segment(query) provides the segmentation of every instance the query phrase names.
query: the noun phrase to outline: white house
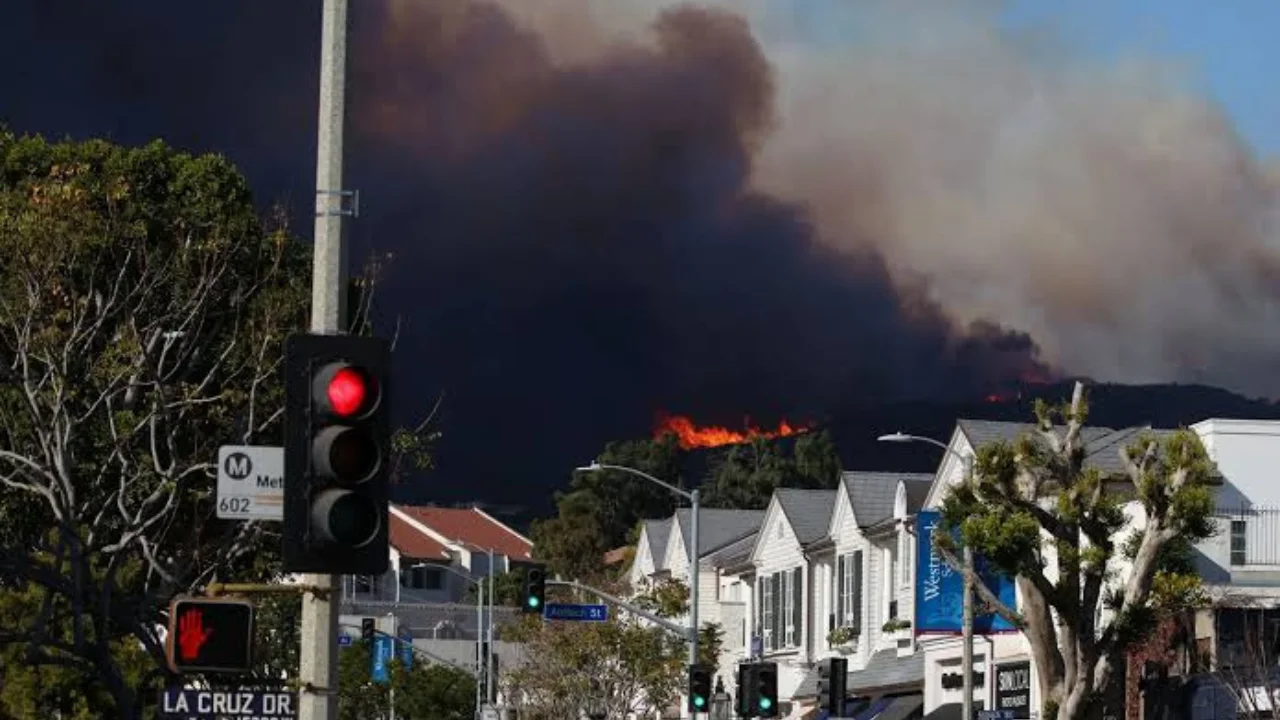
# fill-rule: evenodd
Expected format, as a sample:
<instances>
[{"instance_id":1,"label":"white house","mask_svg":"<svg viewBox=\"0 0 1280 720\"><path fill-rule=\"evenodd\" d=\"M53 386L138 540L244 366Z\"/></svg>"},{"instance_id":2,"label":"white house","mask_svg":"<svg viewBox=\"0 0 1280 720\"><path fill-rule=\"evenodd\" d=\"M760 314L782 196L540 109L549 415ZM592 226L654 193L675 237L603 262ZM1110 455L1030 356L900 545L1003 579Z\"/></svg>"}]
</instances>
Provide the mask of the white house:
<instances>
[{"instance_id":1,"label":"white house","mask_svg":"<svg viewBox=\"0 0 1280 720\"><path fill-rule=\"evenodd\" d=\"M344 577L343 596L349 602L457 603L466 595L473 582L467 578L485 578L490 572L488 557L493 556L493 572L507 572L515 565L532 562L532 544L530 540L478 508L449 508L426 506L392 505L389 514L389 531L391 550L391 568L383 577L361 576Z\"/></svg>"},{"instance_id":2,"label":"white house","mask_svg":"<svg viewBox=\"0 0 1280 720\"><path fill-rule=\"evenodd\" d=\"M837 654L848 659L847 689L853 702L847 712L871 711L873 704L886 720L909 717L922 706L923 657L915 652L910 629L911 617L912 550L911 521L932 484L932 475L877 472L846 472L841 477L825 538L809 547L814 573L811 657L814 662ZM813 666L792 697L794 701L817 702L817 670Z\"/></svg>"}]
</instances>

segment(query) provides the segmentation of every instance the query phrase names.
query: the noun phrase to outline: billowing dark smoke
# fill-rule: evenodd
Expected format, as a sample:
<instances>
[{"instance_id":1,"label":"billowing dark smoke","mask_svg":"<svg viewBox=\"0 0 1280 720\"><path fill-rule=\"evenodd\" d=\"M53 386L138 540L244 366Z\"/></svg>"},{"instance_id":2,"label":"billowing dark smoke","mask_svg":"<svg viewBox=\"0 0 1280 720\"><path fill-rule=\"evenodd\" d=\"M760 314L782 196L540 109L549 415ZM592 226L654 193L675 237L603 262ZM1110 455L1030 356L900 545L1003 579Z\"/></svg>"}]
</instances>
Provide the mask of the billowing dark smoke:
<instances>
[{"instance_id":1,"label":"billowing dark smoke","mask_svg":"<svg viewBox=\"0 0 1280 720\"><path fill-rule=\"evenodd\" d=\"M354 257L373 249L395 252L383 296L384 311L405 317L399 349L398 410L406 420L446 391L442 476L455 488L434 497L537 497L611 438L645 434L655 409L664 408L710 422L820 417L838 407L889 399L983 392L1016 378L1045 374L1030 339L981 318L1012 322L1011 302L969 303L935 264L949 257L974 287L986 287L977 252L926 255L925 231L957 230L955 242L979 243L978 227L943 213L946 187L926 184L905 128L936 139L932 124L895 125L885 106L833 88L839 107L809 106L820 122L799 122L794 93L822 74L771 62L742 16L681 6L601 25L572 12L530 19L480 1L363 0L353 5L350 169L363 198L363 216L353 225ZM0 63L19 72L0 74L0 113L20 131L109 135L130 143L159 135L185 147L222 150L247 169L264 202L284 196L298 208L298 229L309 233L319 3L177 3L146 0L102 4L67 0L20 0L0 28ZM964 328L935 303L938 296L963 306ZM1017 272L1016 253L994 254L1004 279ZM939 117L928 92L896 91ZM925 191L918 216L906 210L913 182ZM884 70L885 80L915 78L913 66ZM875 77L869 69L851 76L865 93ZM825 159L813 153L815 137L830 143ZM624 27L645 32L618 38L604 32ZM557 0L540 7L563 10L573 3ZM888 160L904 151L902 169ZM1155 339L1144 350L1161 355Z\"/></svg>"}]
</instances>

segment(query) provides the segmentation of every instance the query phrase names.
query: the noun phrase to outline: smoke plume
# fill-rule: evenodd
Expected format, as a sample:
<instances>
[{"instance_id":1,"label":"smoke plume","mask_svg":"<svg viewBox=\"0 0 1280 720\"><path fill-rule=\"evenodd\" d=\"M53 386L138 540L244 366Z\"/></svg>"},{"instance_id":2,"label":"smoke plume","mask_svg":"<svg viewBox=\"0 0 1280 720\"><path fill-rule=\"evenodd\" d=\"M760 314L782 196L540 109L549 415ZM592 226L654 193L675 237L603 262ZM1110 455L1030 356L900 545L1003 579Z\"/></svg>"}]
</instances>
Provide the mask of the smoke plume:
<instances>
[{"instance_id":1,"label":"smoke plume","mask_svg":"<svg viewBox=\"0 0 1280 720\"><path fill-rule=\"evenodd\" d=\"M643 435L656 408L735 426L746 413L766 423L783 416L815 419L849 405L982 392L1063 369L1110 380L1199 380L1280 395L1264 366L1275 344L1276 259L1271 248L1276 187L1211 102L1157 64L1095 67L995 31L993 2L940 5L728 0L679 5L661 0L363 0L352 4L349 168L363 201L352 257L374 249L392 252L383 309L405 317L397 353L399 411L406 417L446 391L441 476L460 482L458 495L510 493L511 477L531 477L530 498L612 438ZM221 150L245 167L264 202L286 196L309 231L319 5L234 0L215 4L122 0L107 11L77 0L20 0L0 29L0 63L23 71L0 76L0 112L17 130L102 135L133 143L160 136L193 150Z\"/></svg>"}]
</instances>

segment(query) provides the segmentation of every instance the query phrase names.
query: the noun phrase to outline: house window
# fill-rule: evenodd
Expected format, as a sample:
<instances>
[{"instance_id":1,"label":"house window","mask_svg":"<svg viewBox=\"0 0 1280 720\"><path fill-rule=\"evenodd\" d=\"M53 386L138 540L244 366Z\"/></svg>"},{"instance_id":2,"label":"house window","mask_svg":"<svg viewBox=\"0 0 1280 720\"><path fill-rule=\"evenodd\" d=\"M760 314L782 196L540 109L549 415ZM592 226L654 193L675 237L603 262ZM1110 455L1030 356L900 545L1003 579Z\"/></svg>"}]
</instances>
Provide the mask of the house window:
<instances>
[{"instance_id":1,"label":"house window","mask_svg":"<svg viewBox=\"0 0 1280 720\"><path fill-rule=\"evenodd\" d=\"M863 550L839 557L838 582L837 620L839 626L851 628L859 636L862 626Z\"/></svg>"},{"instance_id":2,"label":"house window","mask_svg":"<svg viewBox=\"0 0 1280 720\"><path fill-rule=\"evenodd\" d=\"M899 567L899 545L895 543L889 548L888 559L889 568L885 578L886 586L892 587L895 578L900 578Z\"/></svg>"},{"instance_id":3,"label":"house window","mask_svg":"<svg viewBox=\"0 0 1280 720\"><path fill-rule=\"evenodd\" d=\"M910 554L910 535L905 531L900 529L897 539L898 553L899 562L898 567L899 574L898 579L898 583L903 586L909 585L911 580L910 575L910 570L911 564L909 560Z\"/></svg>"},{"instance_id":4,"label":"house window","mask_svg":"<svg viewBox=\"0 0 1280 720\"><path fill-rule=\"evenodd\" d=\"M419 590L434 591L442 590L444 585L443 570L422 565L401 569L400 582L402 587Z\"/></svg>"},{"instance_id":5,"label":"house window","mask_svg":"<svg viewBox=\"0 0 1280 720\"><path fill-rule=\"evenodd\" d=\"M372 594L376 585L374 576L368 575L356 575L353 580L354 593L359 594Z\"/></svg>"},{"instance_id":6,"label":"house window","mask_svg":"<svg viewBox=\"0 0 1280 720\"><path fill-rule=\"evenodd\" d=\"M1243 520L1232 520L1230 524L1230 563L1233 567L1247 564L1247 545L1246 541L1247 521Z\"/></svg>"}]
</instances>

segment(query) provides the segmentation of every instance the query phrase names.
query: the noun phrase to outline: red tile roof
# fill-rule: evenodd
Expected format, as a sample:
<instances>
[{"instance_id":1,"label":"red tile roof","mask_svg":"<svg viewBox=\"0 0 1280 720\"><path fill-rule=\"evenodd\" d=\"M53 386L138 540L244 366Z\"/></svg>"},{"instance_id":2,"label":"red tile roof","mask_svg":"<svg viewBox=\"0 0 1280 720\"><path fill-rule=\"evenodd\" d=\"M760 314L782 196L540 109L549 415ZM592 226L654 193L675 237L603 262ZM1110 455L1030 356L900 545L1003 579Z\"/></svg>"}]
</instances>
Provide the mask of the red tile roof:
<instances>
[{"instance_id":1,"label":"red tile roof","mask_svg":"<svg viewBox=\"0 0 1280 720\"><path fill-rule=\"evenodd\" d=\"M434 559L442 560L450 558L445 545L419 530L393 512L389 514L389 524L390 544L403 556L410 558L423 560Z\"/></svg>"},{"instance_id":2,"label":"red tile roof","mask_svg":"<svg viewBox=\"0 0 1280 720\"><path fill-rule=\"evenodd\" d=\"M464 545L473 550L492 550L518 561L527 559L531 556L532 544L513 530L477 509L446 508L430 506L396 506L399 510L447 539Z\"/></svg>"}]
</instances>

